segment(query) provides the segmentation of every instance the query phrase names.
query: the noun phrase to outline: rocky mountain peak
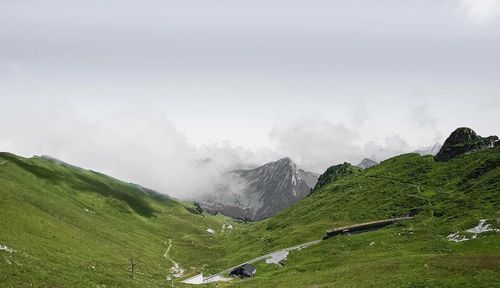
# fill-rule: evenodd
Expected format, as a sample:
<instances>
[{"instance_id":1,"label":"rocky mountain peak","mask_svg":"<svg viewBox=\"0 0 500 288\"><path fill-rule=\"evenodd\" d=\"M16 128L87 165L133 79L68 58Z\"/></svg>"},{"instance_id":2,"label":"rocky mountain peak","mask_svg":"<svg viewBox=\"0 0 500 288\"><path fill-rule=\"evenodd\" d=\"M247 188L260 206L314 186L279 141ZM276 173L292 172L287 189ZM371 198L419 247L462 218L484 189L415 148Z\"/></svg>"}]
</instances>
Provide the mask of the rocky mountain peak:
<instances>
[{"instance_id":1,"label":"rocky mountain peak","mask_svg":"<svg viewBox=\"0 0 500 288\"><path fill-rule=\"evenodd\" d=\"M286 157L273 162L270 162L263 165L263 167L277 167L286 168L290 168L295 170L297 167L297 166L290 158Z\"/></svg>"},{"instance_id":2,"label":"rocky mountain peak","mask_svg":"<svg viewBox=\"0 0 500 288\"><path fill-rule=\"evenodd\" d=\"M271 162L267 164L276 163L286 163L290 164L293 163L292 159L288 157L283 157L285 158L282 158L274 162Z\"/></svg>"},{"instance_id":3,"label":"rocky mountain peak","mask_svg":"<svg viewBox=\"0 0 500 288\"><path fill-rule=\"evenodd\" d=\"M470 128L465 127L461 127L452 132L449 137L445 140L444 144L434 158L437 161L447 161L456 157L460 155L474 151L483 149L492 148L499 145L499 139L497 136L481 137L474 131Z\"/></svg>"},{"instance_id":4,"label":"rocky mountain peak","mask_svg":"<svg viewBox=\"0 0 500 288\"><path fill-rule=\"evenodd\" d=\"M357 166L363 169L366 169L377 165L379 164L375 161L368 158L364 158Z\"/></svg>"},{"instance_id":5,"label":"rocky mountain peak","mask_svg":"<svg viewBox=\"0 0 500 288\"><path fill-rule=\"evenodd\" d=\"M466 127L461 127L454 130L446 140L444 144L449 146L464 143L476 141L481 139L483 138L478 135L477 135L475 131L470 128Z\"/></svg>"},{"instance_id":6,"label":"rocky mountain peak","mask_svg":"<svg viewBox=\"0 0 500 288\"><path fill-rule=\"evenodd\" d=\"M221 189L201 200L201 207L205 210L211 213L219 213L236 218L250 220L259 220L269 217L300 200L306 197L317 182L318 175L314 173L298 169L296 164L290 158L286 157L276 161L268 163L253 169L241 169L231 171L225 174L224 183L220 184Z\"/></svg>"}]
</instances>

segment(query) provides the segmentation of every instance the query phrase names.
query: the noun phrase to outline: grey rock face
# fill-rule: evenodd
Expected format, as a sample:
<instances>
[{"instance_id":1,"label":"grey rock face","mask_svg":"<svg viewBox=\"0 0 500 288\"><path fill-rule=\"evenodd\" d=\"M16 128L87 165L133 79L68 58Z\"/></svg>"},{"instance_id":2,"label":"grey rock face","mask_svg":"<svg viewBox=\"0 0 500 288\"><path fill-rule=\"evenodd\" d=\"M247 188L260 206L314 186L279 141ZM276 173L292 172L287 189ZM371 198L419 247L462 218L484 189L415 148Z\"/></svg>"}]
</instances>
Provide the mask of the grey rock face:
<instances>
[{"instance_id":1,"label":"grey rock face","mask_svg":"<svg viewBox=\"0 0 500 288\"><path fill-rule=\"evenodd\" d=\"M470 128L462 127L463 128L458 128L448 137L439 151L434 158L437 161L447 161L459 156L460 155L474 151L484 149L491 148L495 147L495 143L500 139L496 136L482 137L478 135Z\"/></svg>"},{"instance_id":2,"label":"grey rock face","mask_svg":"<svg viewBox=\"0 0 500 288\"><path fill-rule=\"evenodd\" d=\"M248 220L259 220L267 218L286 208L307 196L316 183L319 175L299 169L289 158L284 158L277 161L269 163L254 169L240 170L231 171L225 174L222 183L214 194L206 196L200 203L201 207L210 213L220 213L234 218Z\"/></svg>"},{"instance_id":3,"label":"grey rock face","mask_svg":"<svg viewBox=\"0 0 500 288\"><path fill-rule=\"evenodd\" d=\"M365 169L378 165L378 163L377 162L372 160L368 158L364 158L357 166L361 168Z\"/></svg>"}]
</instances>

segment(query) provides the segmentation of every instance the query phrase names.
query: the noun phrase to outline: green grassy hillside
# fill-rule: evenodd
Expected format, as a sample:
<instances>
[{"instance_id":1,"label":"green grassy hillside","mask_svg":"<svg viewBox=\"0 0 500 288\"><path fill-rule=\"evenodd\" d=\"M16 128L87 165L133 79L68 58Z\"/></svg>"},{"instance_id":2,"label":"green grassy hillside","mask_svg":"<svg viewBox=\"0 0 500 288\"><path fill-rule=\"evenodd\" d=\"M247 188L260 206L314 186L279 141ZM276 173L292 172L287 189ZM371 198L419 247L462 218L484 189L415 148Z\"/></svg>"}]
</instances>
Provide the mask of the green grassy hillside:
<instances>
[{"instance_id":1,"label":"green grassy hillside","mask_svg":"<svg viewBox=\"0 0 500 288\"><path fill-rule=\"evenodd\" d=\"M4 153L0 154L0 224L0 243L18 251L11 253L0 251L0 287L164 287L172 263L163 256L171 238L173 245L169 255L192 275L199 272L210 274L278 249L322 238L328 228L407 215L411 211L418 213L414 219L368 233L336 236L304 249L290 253L283 267L258 262L256 278L208 285L214 287L500 287L500 233L491 231L477 235L477 239L457 243L448 241L447 236L457 231L469 238L473 237L466 230L477 225L480 219L488 219L495 229L500 227L500 147L471 153L446 162L437 162L430 156L407 154L389 159L374 167L330 179L310 196L269 219L253 223L231 223L236 229L220 233L221 224L230 222L227 218L199 215L191 204L146 192L138 186L124 183L101 174L40 158L27 159ZM130 257L137 261L135 279L129 277ZM205 230L212 227L219 233L210 236Z\"/></svg>"},{"instance_id":2,"label":"green grassy hillside","mask_svg":"<svg viewBox=\"0 0 500 288\"><path fill-rule=\"evenodd\" d=\"M479 234L476 239L458 243L448 241L447 235L457 231L464 231L477 225L480 219L488 219L495 228L500 228L500 149L496 148L468 154L447 162L435 162L432 157L407 154L389 159L374 167L358 173L340 178L324 186L307 198L270 219L246 225L245 230L229 239L228 255L237 255L235 262L244 259L250 259L255 255L323 237L328 228L406 215L410 211L419 212L414 219L373 232L336 237L323 241L319 244L290 254L284 267L272 266L260 262L256 279L243 282L245 286L254 287L474 287L500 287L500 232L490 232ZM239 243L246 242L243 248Z\"/></svg>"},{"instance_id":3,"label":"green grassy hillside","mask_svg":"<svg viewBox=\"0 0 500 288\"><path fill-rule=\"evenodd\" d=\"M191 204L181 202L154 194L135 185L125 183L101 174L37 157L28 159L5 153L0 153L0 168L0 243L18 251L11 253L0 251L0 287L158 287L164 285L172 263L164 255L171 239L173 245L168 255L190 274L197 272L211 272L228 265L223 259L224 253L219 243L205 230L210 227L218 231L226 219L219 217L205 217L196 213ZM130 278L131 257L136 262L134 279Z\"/></svg>"},{"instance_id":4,"label":"green grassy hillside","mask_svg":"<svg viewBox=\"0 0 500 288\"><path fill-rule=\"evenodd\" d=\"M329 183L334 181L342 177L357 173L364 169L351 165L350 163L345 162L345 163L329 167L319 178L311 194L318 190Z\"/></svg>"}]
</instances>

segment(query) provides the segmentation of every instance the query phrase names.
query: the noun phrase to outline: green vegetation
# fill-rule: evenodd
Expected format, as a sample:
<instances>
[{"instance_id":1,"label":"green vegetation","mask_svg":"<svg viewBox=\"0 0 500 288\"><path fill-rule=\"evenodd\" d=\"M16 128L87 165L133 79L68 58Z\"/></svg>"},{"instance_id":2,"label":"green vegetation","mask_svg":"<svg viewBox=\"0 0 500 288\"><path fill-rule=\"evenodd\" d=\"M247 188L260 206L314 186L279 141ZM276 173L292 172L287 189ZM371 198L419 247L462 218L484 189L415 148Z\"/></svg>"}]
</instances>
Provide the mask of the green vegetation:
<instances>
[{"instance_id":1,"label":"green vegetation","mask_svg":"<svg viewBox=\"0 0 500 288\"><path fill-rule=\"evenodd\" d=\"M238 260L249 259L255 255L323 237L328 228L407 215L411 211L419 212L414 219L372 232L345 236L337 236L300 251L291 252L284 267L270 266L263 263L257 266L258 274L254 280L242 282L251 287L473 287L500 287L500 233L490 232L479 235L477 239L458 243L448 241L446 237L451 233L468 229L477 225L480 219L489 219L495 227L500 229L500 148L495 148L464 155L447 162L435 162L432 157L407 154L389 159L374 167L330 182L305 199L268 220L246 225L245 230L229 239L228 255L241 255ZM236 243L251 243L242 249Z\"/></svg>"},{"instance_id":2,"label":"green vegetation","mask_svg":"<svg viewBox=\"0 0 500 288\"><path fill-rule=\"evenodd\" d=\"M342 177L357 173L363 170L362 168L354 166L349 163L345 162L345 163L329 167L318 179L318 181L315 186L311 193L314 193L314 191L319 189L327 184L337 180Z\"/></svg>"},{"instance_id":3,"label":"green vegetation","mask_svg":"<svg viewBox=\"0 0 500 288\"><path fill-rule=\"evenodd\" d=\"M446 162L437 162L430 156L407 154L391 158L372 168L331 178L310 196L269 219L253 223L231 223L236 229L220 233L222 222L229 223L227 218L200 215L195 205L144 192L138 187L99 174L39 158L25 159L9 154L0 154L0 176L0 243L19 251L14 253L0 252L0 282L6 287L71 287L164 287L171 263L163 257L169 238L174 242L170 256L192 275L198 272L210 274L272 251L322 238L328 228L407 215L410 211L419 213L414 219L368 233L337 236L301 250L291 252L283 267L258 262L256 278L208 285L226 287L500 287L500 232L480 233L476 239L458 243L448 241L446 237L453 232L466 230L477 225L480 219L489 219L493 227L500 228L500 147L466 154ZM129 277L130 257L138 261L135 279ZM208 226L218 231L216 235L205 233Z\"/></svg>"},{"instance_id":4,"label":"green vegetation","mask_svg":"<svg viewBox=\"0 0 500 288\"><path fill-rule=\"evenodd\" d=\"M171 258L182 266L189 275L199 272L209 273L223 268L228 264L223 259L224 254L220 246L206 230L210 227L218 231L223 222L234 222L222 217L205 217L197 213L193 204L181 202L154 194L137 186L119 181L101 174L37 157L27 159L6 153L0 153L0 163L6 161L0 168L0 243L18 251L13 253L0 251L0 287L155 287L164 286L172 263L163 256L167 248L168 239L172 240ZM131 257L136 262L134 279L130 278Z\"/></svg>"}]
</instances>

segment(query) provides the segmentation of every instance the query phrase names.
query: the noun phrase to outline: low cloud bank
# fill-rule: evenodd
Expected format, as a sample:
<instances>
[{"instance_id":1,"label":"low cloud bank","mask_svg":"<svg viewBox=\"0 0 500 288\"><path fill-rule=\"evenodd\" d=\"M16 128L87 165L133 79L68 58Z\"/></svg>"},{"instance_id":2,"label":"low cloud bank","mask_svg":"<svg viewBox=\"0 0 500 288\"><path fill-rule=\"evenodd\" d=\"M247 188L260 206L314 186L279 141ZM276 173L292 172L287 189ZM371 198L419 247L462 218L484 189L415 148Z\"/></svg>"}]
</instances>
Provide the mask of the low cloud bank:
<instances>
[{"instance_id":1,"label":"low cloud bank","mask_svg":"<svg viewBox=\"0 0 500 288\"><path fill-rule=\"evenodd\" d=\"M270 133L270 137L276 144L277 152L282 155L286 155L293 159L303 168L310 171L321 173L328 167L334 164L345 162L349 162L355 165L359 163L362 159L366 157L376 161L381 161L400 154L416 151L425 151L430 149L430 146L423 147L410 145L397 135L388 136L381 142L377 142L369 141L361 144L358 142L361 135L357 127L351 128L343 124L334 124L328 121L322 120L303 119L280 124L274 127ZM435 144L430 142L429 145Z\"/></svg>"},{"instance_id":2,"label":"low cloud bank","mask_svg":"<svg viewBox=\"0 0 500 288\"><path fill-rule=\"evenodd\" d=\"M11 122L1 122L0 127L0 150L13 152L28 157L34 155L48 155L79 166L102 172L125 181L133 182L175 197L192 198L198 194L208 192L218 181L222 172L252 163L250 153L242 148L236 148L221 144L197 148L190 144L183 133L177 130L173 123L158 112L139 113L130 111L117 112L95 121L90 121L79 117L75 111L68 110L62 111L39 110L33 109L28 112L34 121L26 121L21 114L10 115Z\"/></svg>"},{"instance_id":3,"label":"low cloud bank","mask_svg":"<svg viewBox=\"0 0 500 288\"><path fill-rule=\"evenodd\" d=\"M216 184L220 183L223 173L232 169L254 167L287 156L293 159L300 167L310 171L321 173L329 166L346 161L356 164L364 157L370 157L376 160L382 160L391 156L415 150L397 136L386 138L385 144L367 143L363 145L357 144L358 135L355 129L351 129L344 125L318 120L298 120L275 126L268 135L275 144L275 149L253 151L227 144L216 144L199 147L193 146L182 132L159 111L138 112L130 111L115 112L97 120L90 120L79 117L77 112L69 109L27 109L23 112L31 114L28 121L22 113L2 115L11 121L3 121L0 125L0 150L9 151L26 156L39 155L48 155L79 166L102 172L126 181L133 182L172 196L185 199L196 199L199 195L212 192Z\"/></svg>"},{"instance_id":4,"label":"low cloud bank","mask_svg":"<svg viewBox=\"0 0 500 288\"><path fill-rule=\"evenodd\" d=\"M468 22L481 25L484 25L491 21L494 17L498 15L500 10L500 1L496 0L461 0L460 4L460 8L464 14Z\"/></svg>"}]
</instances>

